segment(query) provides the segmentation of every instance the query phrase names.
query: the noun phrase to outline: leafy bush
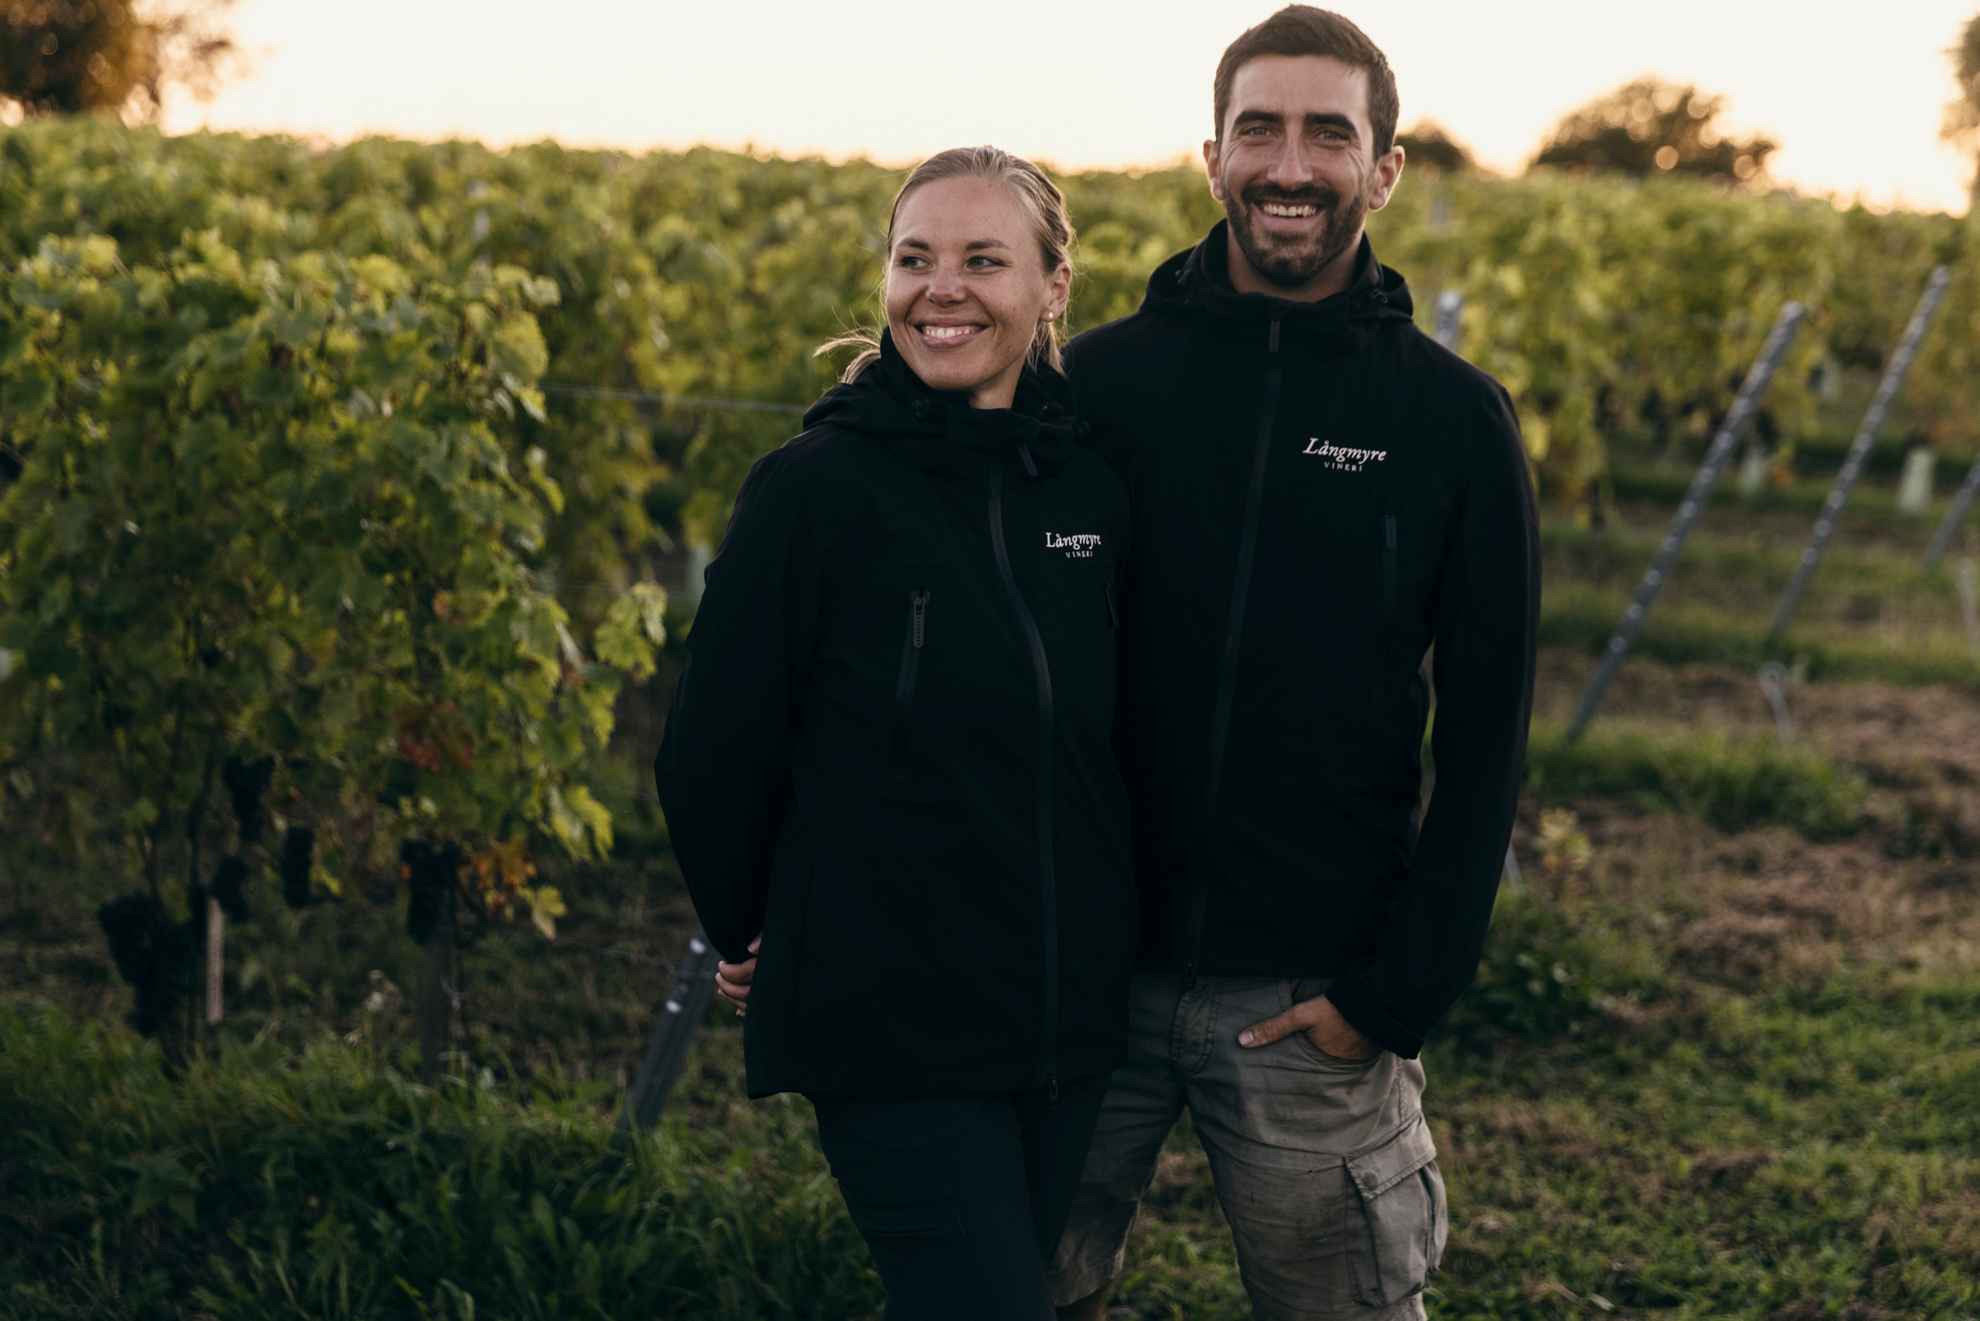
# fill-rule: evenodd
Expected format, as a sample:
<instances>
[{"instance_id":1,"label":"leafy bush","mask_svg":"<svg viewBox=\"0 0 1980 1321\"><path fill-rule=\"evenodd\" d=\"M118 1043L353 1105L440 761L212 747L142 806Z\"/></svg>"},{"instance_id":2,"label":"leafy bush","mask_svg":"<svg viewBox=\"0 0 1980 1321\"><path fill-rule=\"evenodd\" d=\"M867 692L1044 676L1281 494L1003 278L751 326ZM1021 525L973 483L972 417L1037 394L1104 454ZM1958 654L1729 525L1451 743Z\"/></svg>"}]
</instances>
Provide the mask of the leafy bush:
<instances>
[{"instance_id":1,"label":"leafy bush","mask_svg":"<svg viewBox=\"0 0 1980 1321\"><path fill-rule=\"evenodd\" d=\"M580 860L610 851L611 821L584 781L611 734L621 679L650 675L662 630L659 588L637 585L607 611L587 655L540 566L546 525L563 498L541 452L517 444L516 416L536 409L546 350L534 315L557 300L556 287L517 268L478 266L442 281L384 259L307 253L253 262L205 231L155 265L128 265L108 237L51 238L0 282L0 423L27 457L22 474L0 496L0 646L15 663L0 684L0 770L43 851L75 873L140 881L156 921L123 945L140 984L183 985L178 960L161 971L145 953L194 947L163 922L166 897L184 897L198 922L208 874L239 894L268 819L282 835L285 891L293 900L350 875L396 874L400 844L426 838L458 842L473 862L470 895L491 911L527 914L549 935L564 900L538 879L527 852L548 840Z\"/></svg>"},{"instance_id":2,"label":"leafy bush","mask_svg":"<svg viewBox=\"0 0 1980 1321\"><path fill-rule=\"evenodd\" d=\"M1500 894L1476 978L1455 1006L1439 1033L1468 1050L1487 1050L1503 1039L1541 1043L1576 1034L1600 1017L1597 957L1558 905L1523 889L1508 889Z\"/></svg>"}]
</instances>

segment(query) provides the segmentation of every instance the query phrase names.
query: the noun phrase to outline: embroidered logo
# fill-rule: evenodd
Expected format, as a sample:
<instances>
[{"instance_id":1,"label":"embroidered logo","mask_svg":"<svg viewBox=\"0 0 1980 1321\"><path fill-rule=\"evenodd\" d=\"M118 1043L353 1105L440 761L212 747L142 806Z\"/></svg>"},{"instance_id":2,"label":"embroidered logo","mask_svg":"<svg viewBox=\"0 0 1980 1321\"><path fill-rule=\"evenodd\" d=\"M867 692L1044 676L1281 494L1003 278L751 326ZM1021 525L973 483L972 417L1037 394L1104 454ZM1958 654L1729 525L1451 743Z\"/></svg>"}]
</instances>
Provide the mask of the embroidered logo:
<instances>
[{"instance_id":1,"label":"embroidered logo","mask_svg":"<svg viewBox=\"0 0 1980 1321\"><path fill-rule=\"evenodd\" d=\"M1362 472L1368 464L1384 462L1388 458L1389 451L1346 447L1323 441L1316 437L1311 437L1301 454L1321 458L1325 467L1336 471L1351 472Z\"/></svg>"},{"instance_id":2,"label":"embroidered logo","mask_svg":"<svg viewBox=\"0 0 1980 1321\"><path fill-rule=\"evenodd\" d=\"M1067 559L1091 559L1104 542L1101 534L1087 533L1068 534L1048 531L1044 535L1045 549L1060 551Z\"/></svg>"}]
</instances>

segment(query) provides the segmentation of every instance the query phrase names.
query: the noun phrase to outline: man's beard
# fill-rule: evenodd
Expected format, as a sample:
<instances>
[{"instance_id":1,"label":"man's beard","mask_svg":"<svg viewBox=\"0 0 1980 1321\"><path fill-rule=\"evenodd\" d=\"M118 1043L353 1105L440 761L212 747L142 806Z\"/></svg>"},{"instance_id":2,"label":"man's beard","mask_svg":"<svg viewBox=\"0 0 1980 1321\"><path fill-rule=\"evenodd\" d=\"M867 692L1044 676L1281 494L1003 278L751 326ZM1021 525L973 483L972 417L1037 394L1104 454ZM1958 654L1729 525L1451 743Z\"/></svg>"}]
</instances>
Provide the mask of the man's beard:
<instances>
[{"instance_id":1,"label":"man's beard","mask_svg":"<svg viewBox=\"0 0 1980 1321\"><path fill-rule=\"evenodd\" d=\"M1283 289L1296 289L1308 284L1346 252L1358 236L1367 212L1367 198L1359 192L1346 197L1325 184L1295 193L1260 187L1251 188L1241 199L1235 192L1226 195L1225 206L1230 232L1254 271L1268 282ZM1256 209L1267 202L1295 205L1310 204L1316 207L1322 224L1316 241L1283 242L1254 232L1252 221Z\"/></svg>"}]
</instances>

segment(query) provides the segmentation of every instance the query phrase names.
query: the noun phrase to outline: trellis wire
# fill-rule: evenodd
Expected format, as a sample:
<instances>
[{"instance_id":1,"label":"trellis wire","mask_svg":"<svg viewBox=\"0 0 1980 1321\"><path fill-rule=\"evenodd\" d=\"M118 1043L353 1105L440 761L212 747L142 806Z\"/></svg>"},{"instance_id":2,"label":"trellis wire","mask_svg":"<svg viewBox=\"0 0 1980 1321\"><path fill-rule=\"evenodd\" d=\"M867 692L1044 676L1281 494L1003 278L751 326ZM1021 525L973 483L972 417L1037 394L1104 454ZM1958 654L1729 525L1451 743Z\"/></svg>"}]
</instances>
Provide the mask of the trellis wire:
<instances>
[{"instance_id":1,"label":"trellis wire","mask_svg":"<svg viewBox=\"0 0 1980 1321\"><path fill-rule=\"evenodd\" d=\"M722 411L801 416L807 411L805 406L772 401L677 394L636 388L589 385L571 382L544 382L540 388L547 394L581 398L592 398L695 409L705 411Z\"/></svg>"},{"instance_id":2,"label":"trellis wire","mask_svg":"<svg viewBox=\"0 0 1980 1321\"><path fill-rule=\"evenodd\" d=\"M1790 301L1784 307L1724 419L1637 591L1609 642L1602 661L1583 694L1565 736L1570 743L1577 739L1594 717L1607 688L1640 632L1650 611L1676 563L1685 540L1707 504L1711 491L1731 456L1743 430L1806 314L1802 303Z\"/></svg>"},{"instance_id":3,"label":"trellis wire","mask_svg":"<svg viewBox=\"0 0 1980 1321\"><path fill-rule=\"evenodd\" d=\"M1785 632L1816 569L1850 493L1859 476L1889 408L1897 394L1949 283L1949 271L1943 264L1933 269L1918 303L1889 362L1816 523L1814 533L1777 608L1766 637L1769 644L1777 641Z\"/></svg>"}]
</instances>

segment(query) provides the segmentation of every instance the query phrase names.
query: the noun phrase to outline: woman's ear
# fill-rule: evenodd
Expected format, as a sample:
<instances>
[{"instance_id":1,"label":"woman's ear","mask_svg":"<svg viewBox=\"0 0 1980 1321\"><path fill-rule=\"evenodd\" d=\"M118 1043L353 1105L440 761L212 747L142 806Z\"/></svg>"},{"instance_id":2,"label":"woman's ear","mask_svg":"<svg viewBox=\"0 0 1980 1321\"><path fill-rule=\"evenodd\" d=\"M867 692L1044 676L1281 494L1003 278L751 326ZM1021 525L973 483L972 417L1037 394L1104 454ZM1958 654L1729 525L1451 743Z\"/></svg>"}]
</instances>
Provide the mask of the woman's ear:
<instances>
[{"instance_id":1,"label":"woman's ear","mask_svg":"<svg viewBox=\"0 0 1980 1321\"><path fill-rule=\"evenodd\" d=\"M1064 318L1068 304L1072 274L1069 266L1062 262L1048 279L1048 293L1044 315L1047 320L1055 320Z\"/></svg>"}]
</instances>

